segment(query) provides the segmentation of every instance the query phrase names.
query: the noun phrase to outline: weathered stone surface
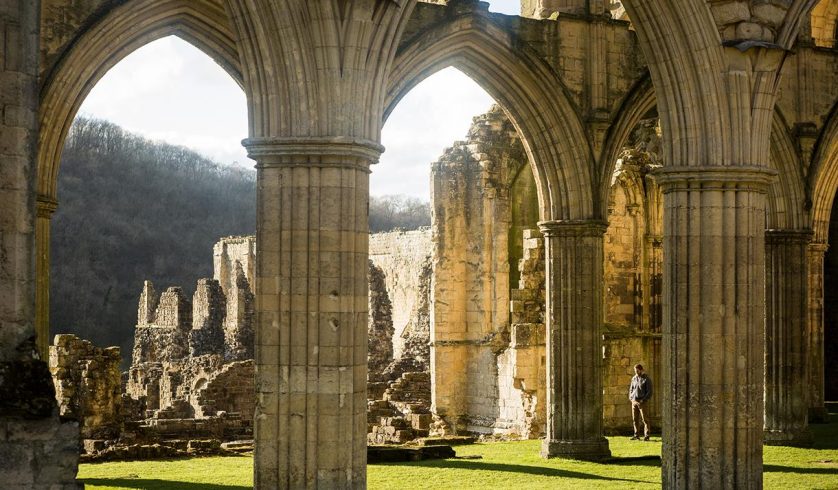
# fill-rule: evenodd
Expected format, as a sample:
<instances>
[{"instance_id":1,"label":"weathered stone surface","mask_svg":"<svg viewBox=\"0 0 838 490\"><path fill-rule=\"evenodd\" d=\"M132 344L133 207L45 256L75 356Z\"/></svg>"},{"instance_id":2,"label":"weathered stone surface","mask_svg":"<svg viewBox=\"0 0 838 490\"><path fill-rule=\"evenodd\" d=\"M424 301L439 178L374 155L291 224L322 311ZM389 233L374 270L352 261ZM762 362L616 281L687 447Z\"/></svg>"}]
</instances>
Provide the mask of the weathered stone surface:
<instances>
[{"instance_id":1,"label":"weathered stone surface","mask_svg":"<svg viewBox=\"0 0 838 490\"><path fill-rule=\"evenodd\" d=\"M119 368L121 360L119 347L100 348L73 335L56 335L50 350L49 363L61 417L78 421L82 439L117 439L121 431L123 422L121 374Z\"/></svg>"},{"instance_id":2,"label":"weathered stone surface","mask_svg":"<svg viewBox=\"0 0 838 490\"><path fill-rule=\"evenodd\" d=\"M226 299L218 280L199 279L193 298L192 328L189 334L189 355L194 357L206 354L223 354L225 347L224 322L226 314Z\"/></svg>"},{"instance_id":3,"label":"weathered stone surface","mask_svg":"<svg viewBox=\"0 0 838 490\"><path fill-rule=\"evenodd\" d=\"M386 286L384 273L381 268L376 266L370 260L369 271L369 289L368 358L368 379L376 379L381 376L383 370L393 359L393 336L394 330L392 316L392 306Z\"/></svg>"}]
</instances>

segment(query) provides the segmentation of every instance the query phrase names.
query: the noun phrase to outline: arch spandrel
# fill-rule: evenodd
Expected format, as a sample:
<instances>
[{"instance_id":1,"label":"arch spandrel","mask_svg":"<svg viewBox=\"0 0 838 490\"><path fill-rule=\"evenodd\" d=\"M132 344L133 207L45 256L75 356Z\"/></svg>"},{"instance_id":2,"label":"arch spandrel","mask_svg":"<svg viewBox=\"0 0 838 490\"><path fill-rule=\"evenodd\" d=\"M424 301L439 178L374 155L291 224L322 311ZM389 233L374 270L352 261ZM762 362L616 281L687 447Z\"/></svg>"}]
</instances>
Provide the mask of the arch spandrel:
<instances>
[{"instance_id":1,"label":"arch spandrel","mask_svg":"<svg viewBox=\"0 0 838 490\"><path fill-rule=\"evenodd\" d=\"M113 8L74 40L43 80L39 112L40 133L38 143L38 173L37 192L42 198L56 200L59 165L64 142L76 113L97 82L116 64L137 49L151 42L171 35L175 35L195 46L213 59L242 87L243 82L236 44L224 7L217 0L138 0Z\"/></svg>"},{"instance_id":2,"label":"arch spandrel","mask_svg":"<svg viewBox=\"0 0 838 490\"><path fill-rule=\"evenodd\" d=\"M444 68L455 67L473 79L500 104L521 135L536 178L541 218L545 220L585 219L595 217L597 212L592 191L593 150L577 107L553 70L506 29L494 23L487 15L475 11L458 16L448 16L438 22L433 22L425 31L413 33L409 41L400 47L391 74L385 106L385 119L404 95L425 78Z\"/></svg>"}]
</instances>

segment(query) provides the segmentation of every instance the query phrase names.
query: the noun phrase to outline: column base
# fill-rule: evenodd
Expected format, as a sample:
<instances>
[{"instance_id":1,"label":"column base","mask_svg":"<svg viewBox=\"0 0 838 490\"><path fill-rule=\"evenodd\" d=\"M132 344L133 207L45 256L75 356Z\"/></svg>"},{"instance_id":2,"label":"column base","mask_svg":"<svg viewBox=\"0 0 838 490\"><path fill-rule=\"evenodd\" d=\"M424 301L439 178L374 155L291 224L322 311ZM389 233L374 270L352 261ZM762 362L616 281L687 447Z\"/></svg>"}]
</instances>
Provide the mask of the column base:
<instances>
[{"instance_id":1,"label":"column base","mask_svg":"<svg viewBox=\"0 0 838 490\"><path fill-rule=\"evenodd\" d=\"M829 422L829 416L828 412L825 407L809 407L808 422L811 424L824 424Z\"/></svg>"},{"instance_id":2,"label":"column base","mask_svg":"<svg viewBox=\"0 0 838 490\"><path fill-rule=\"evenodd\" d=\"M768 430L764 431L764 445L775 446L802 447L811 447L814 441L811 433L808 429L796 430L798 431L786 430Z\"/></svg>"},{"instance_id":3,"label":"column base","mask_svg":"<svg viewBox=\"0 0 838 490\"><path fill-rule=\"evenodd\" d=\"M544 458L555 458L572 459L590 461L596 461L612 457L608 441L604 438L597 440L572 440L566 441L545 439L542 443L541 456Z\"/></svg>"}]
</instances>

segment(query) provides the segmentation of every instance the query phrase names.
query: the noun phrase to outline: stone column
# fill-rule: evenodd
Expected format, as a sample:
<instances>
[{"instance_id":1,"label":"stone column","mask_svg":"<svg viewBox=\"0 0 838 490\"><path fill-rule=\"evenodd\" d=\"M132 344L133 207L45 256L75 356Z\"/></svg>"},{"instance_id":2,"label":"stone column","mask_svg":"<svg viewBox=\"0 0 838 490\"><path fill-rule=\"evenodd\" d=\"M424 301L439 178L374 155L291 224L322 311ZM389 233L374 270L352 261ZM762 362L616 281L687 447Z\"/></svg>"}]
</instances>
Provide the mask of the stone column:
<instances>
[{"instance_id":1,"label":"stone column","mask_svg":"<svg viewBox=\"0 0 838 490\"><path fill-rule=\"evenodd\" d=\"M251 158L257 161L258 179L256 293L256 378L257 384L255 483L257 488L364 488L366 479L366 405L368 285L368 188L370 164L376 162L383 147L367 140L324 138L266 138L245 140Z\"/></svg>"},{"instance_id":2,"label":"stone column","mask_svg":"<svg viewBox=\"0 0 838 490\"><path fill-rule=\"evenodd\" d=\"M57 201L48 197L39 195L36 200L36 211L35 234L36 255L35 316L36 343L42 359L47 359L50 342L50 330L49 317L50 305L51 223L51 218L58 206Z\"/></svg>"},{"instance_id":3,"label":"stone column","mask_svg":"<svg viewBox=\"0 0 838 490\"><path fill-rule=\"evenodd\" d=\"M608 225L598 221L554 221L540 223L540 228L545 238L546 259L547 387L547 427L541 453L543 457L563 457L576 459L595 460L611 456L608 444L602 433L603 401L602 380L603 266L603 237Z\"/></svg>"},{"instance_id":4,"label":"stone column","mask_svg":"<svg viewBox=\"0 0 838 490\"><path fill-rule=\"evenodd\" d=\"M828 414L824 402L824 257L829 245L822 243L811 243L808 248L809 274L808 279L809 301L806 344L806 350L809 363L808 368L807 385L809 389L808 396L809 423L825 423L828 419Z\"/></svg>"},{"instance_id":5,"label":"stone column","mask_svg":"<svg viewBox=\"0 0 838 490\"><path fill-rule=\"evenodd\" d=\"M811 230L766 230L765 235L765 312L765 417L764 438L765 444L800 446L810 445L812 441L808 428L808 385L805 381L808 374L808 357L806 353L806 333L809 307L808 288L808 245L812 235Z\"/></svg>"},{"instance_id":6,"label":"stone column","mask_svg":"<svg viewBox=\"0 0 838 490\"><path fill-rule=\"evenodd\" d=\"M765 168L729 167L662 168L657 175L664 197L663 356L666 364L660 396L663 400L663 459L662 476L664 488L761 488L762 472L764 355L764 238L766 191L774 174Z\"/></svg>"},{"instance_id":7,"label":"stone column","mask_svg":"<svg viewBox=\"0 0 838 490\"><path fill-rule=\"evenodd\" d=\"M50 489L80 488L74 481L78 460L78 424L73 422L60 423L54 388L46 362L38 355L35 342L35 302L36 286L35 263L35 198L38 95L39 23L40 1L4 2L0 12L0 123L0 483L3 488Z\"/></svg>"}]
</instances>

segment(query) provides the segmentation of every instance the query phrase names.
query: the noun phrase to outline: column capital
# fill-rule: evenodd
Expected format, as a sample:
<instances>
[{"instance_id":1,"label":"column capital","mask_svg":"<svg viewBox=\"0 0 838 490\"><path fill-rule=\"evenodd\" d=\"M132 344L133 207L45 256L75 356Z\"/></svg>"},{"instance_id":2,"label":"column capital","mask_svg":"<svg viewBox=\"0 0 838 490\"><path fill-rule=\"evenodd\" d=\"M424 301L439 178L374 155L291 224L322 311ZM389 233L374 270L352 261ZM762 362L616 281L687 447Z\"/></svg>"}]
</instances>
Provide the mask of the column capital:
<instances>
[{"instance_id":1,"label":"column capital","mask_svg":"<svg viewBox=\"0 0 838 490\"><path fill-rule=\"evenodd\" d=\"M791 243L806 244L810 242L814 235L813 231L809 229L766 229L765 234L765 239L767 244Z\"/></svg>"},{"instance_id":2,"label":"column capital","mask_svg":"<svg viewBox=\"0 0 838 490\"><path fill-rule=\"evenodd\" d=\"M367 139L347 137L264 137L244 139L242 143L248 151L248 156L257 162L257 168L289 166L296 166L354 168L360 170L369 171L369 166L378 162L380 155L384 151L384 147L378 143Z\"/></svg>"},{"instance_id":3,"label":"column capital","mask_svg":"<svg viewBox=\"0 0 838 490\"><path fill-rule=\"evenodd\" d=\"M817 242L810 242L809 245L809 251L814 253L818 253L822 255L825 254L829 247L829 243Z\"/></svg>"},{"instance_id":4,"label":"column capital","mask_svg":"<svg viewBox=\"0 0 838 490\"><path fill-rule=\"evenodd\" d=\"M721 166L669 167L664 166L656 169L652 173L656 181L660 186L664 194L675 191L730 190L748 190L757 192L766 193L770 184L775 180L778 172L767 167Z\"/></svg>"},{"instance_id":5,"label":"column capital","mask_svg":"<svg viewBox=\"0 0 838 490\"><path fill-rule=\"evenodd\" d=\"M36 213L37 217L42 218L50 219L53 213L57 210L58 206L58 201L50 197L43 195L39 194L36 199Z\"/></svg>"},{"instance_id":6,"label":"column capital","mask_svg":"<svg viewBox=\"0 0 838 490\"><path fill-rule=\"evenodd\" d=\"M597 220L557 220L553 221L543 221L538 223L539 229L545 237L600 237L604 235L608 226L605 221Z\"/></svg>"}]
</instances>

